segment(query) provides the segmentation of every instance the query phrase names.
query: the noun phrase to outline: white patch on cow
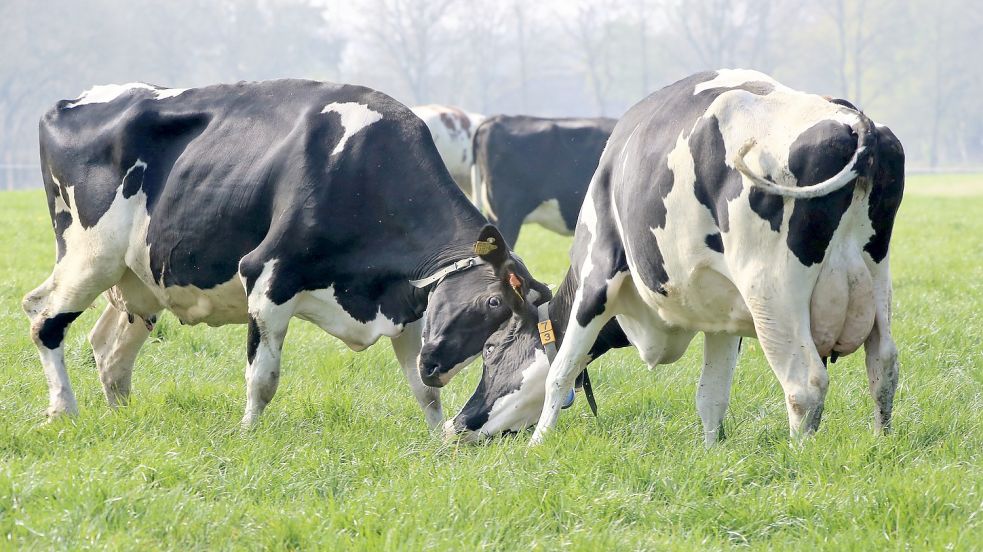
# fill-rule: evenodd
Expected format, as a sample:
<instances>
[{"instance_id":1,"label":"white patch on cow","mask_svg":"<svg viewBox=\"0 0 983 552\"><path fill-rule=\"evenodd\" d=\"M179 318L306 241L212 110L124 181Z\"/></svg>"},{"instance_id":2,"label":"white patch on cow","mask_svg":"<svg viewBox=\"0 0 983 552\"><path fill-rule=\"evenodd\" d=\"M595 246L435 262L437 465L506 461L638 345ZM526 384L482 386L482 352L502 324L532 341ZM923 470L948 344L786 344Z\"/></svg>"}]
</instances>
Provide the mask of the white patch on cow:
<instances>
[{"instance_id":1,"label":"white patch on cow","mask_svg":"<svg viewBox=\"0 0 983 552\"><path fill-rule=\"evenodd\" d=\"M72 196L69 200L74 207L74 187L64 188L58 178L48 168L48 173L52 181L59 190L59 193L54 200L55 214L66 212L71 213L72 212L67 203L62 195L62 191ZM74 223L74 215L73 217L73 225Z\"/></svg>"},{"instance_id":2,"label":"white patch on cow","mask_svg":"<svg viewBox=\"0 0 983 552\"><path fill-rule=\"evenodd\" d=\"M155 91L154 98L160 100L174 97L188 90L179 88L160 88L144 83L133 82L135 83L119 84L97 85L84 92L74 101L64 106L65 109L75 108L83 105L99 103L107 103L114 100L128 91L141 89Z\"/></svg>"},{"instance_id":3,"label":"white patch on cow","mask_svg":"<svg viewBox=\"0 0 983 552\"><path fill-rule=\"evenodd\" d=\"M344 132L338 143L332 151L331 155L337 154L343 151L348 140L362 129L382 119L383 115L371 109L365 105L354 102L337 102L326 105L322 110L321 114L330 112L339 113Z\"/></svg>"},{"instance_id":4,"label":"white patch on cow","mask_svg":"<svg viewBox=\"0 0 983 552\"><path fill-rule=\"evenodd\" d=\"M771 77L757 71L744 69L719 69L714 79L695 85L693 94L696 95L706 90L717 88L731 88L739 86L749 82L766 82L772 84L777 89L786 87L776 81Z\"/></svg>"},{"instance_id":5,"label":"white patch on cow","mask_svg":"<svg viewBox=\"0 0 983 552\"><path fill-rule=\"evenodd\" d=\"M558 200L555 198L551 198L542 203L524 219L523 223L533 223L538 224L547 229L562 235L573 235L573 229L568 228L561 214Z\"/></svg>"},{"instance_id":6,"label":"white patch on cow","mask_svg":"<svg viewBox=\"0 0 983 552\"><path fill-rule=\"evenodd\" d=\"M361 322L352 317L338 301L334 286L327 288L297 293L296 317L312 322L328 333L344 341L348 347L356 351L360 351L373 344L382 336L393 337L397 336L402 332L403 326L395 323L383 315L380 309L371 321Z\"/></svg>"},{"instance_id":7,"label":"white patch on cow","mask_svg":"<svg viewBox=\"0 0 983 552\"><path fill-rule=\"evenodd\" d=\"M593 250L596 245L597 239L597 214L592 195L593 190L589 188L580 212L578 219L578 226L583 225L590 234L590 239L587 245L585 254L580 267L580 282L584 283L593 271L594 267L593 260ZM570 312L575 313L579 311L580 306L583 302L584 290L584 286L580 285L576 290L574 300ZM576 316L572 316L571 321L576 320ZM575 270L572 266L570 270Z\"/></svg>"},{"instance_id":8,"label":"white patch on cow","mask_svg":"<svg viewBox=\"0 0 983 552\"><path fill-rule=\"evenodd\" d=\"M798 184L788 167L789 154L793 145L800 135L821 121L831 120L851 126L860 123L856 111L832 103L820 96L809 94L783 87L766 96L758 96L742 90L730 91L720 95L708 108L704 117L716 116L724 140L726 152L725 157L727 164L733 168L731 162L749 140L754 140L756 144L745 157L748 166L758 175L769 174L778 184L788 187L794 187Z\"/></svg>"},{"instance_id":9,"label":"white patch on cow","mask_svg":"<svg viewBox=\"0 0 983 552\"><path fill-rule=\"evenodd\" d=\"M468 431L457 435L451 419L444 426L445 439L459 438L462 442L475 442L489 438L505 431L522 431L534 424L539 417L545 401L545 385L550 366L549 362L544 352L537 347L533 361L522 370L522 378L519 388L497 399L490 410L485 424L476 431Z\"/></svg>"}]
</instances>

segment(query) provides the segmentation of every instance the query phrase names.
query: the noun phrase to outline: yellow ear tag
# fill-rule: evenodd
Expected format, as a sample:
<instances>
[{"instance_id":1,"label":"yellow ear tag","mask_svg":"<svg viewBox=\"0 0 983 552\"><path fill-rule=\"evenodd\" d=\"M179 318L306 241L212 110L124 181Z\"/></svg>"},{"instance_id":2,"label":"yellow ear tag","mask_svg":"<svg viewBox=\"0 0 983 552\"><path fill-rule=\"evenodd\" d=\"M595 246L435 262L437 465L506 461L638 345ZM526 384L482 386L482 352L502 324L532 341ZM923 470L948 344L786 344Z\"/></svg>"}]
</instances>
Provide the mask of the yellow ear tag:
<instances>
[{"instance_id":1,"label":"yellow ear tag","mask_svg":"<svg viewBox=\"0 0 983 552\"><path fill-rule=\"evenodd\" d=\"M494 245L494 238L489 238L488 241L479 241L475 242L473 246L473 250L476 255L481 256L485 255L497 249L498 245Z\"/></svg>"},{"instance_id":2,"label":"yellow ear tag","mask_svg":"<svg viewBox=\"0 0 983 552\"><path fill-rule=\"evenodd\" d=\"M540 336L541 342L543 345L547 345L556 341L552 326L551 320L546 320L537 324Z\"/></svg>"}]
</instances>

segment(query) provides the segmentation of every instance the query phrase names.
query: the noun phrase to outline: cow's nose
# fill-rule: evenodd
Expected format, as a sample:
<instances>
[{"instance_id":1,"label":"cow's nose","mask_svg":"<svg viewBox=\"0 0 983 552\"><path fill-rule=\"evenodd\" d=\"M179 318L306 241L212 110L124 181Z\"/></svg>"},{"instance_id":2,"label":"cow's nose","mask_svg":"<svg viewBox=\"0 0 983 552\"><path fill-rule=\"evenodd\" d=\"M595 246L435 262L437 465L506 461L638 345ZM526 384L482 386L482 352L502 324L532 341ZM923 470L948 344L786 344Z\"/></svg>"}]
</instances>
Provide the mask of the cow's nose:
<instances>
[{"instance_id":1,"label":"cow's nose","mask_svg":"<svg viewBox=\"0 0 983 552\"><path fill-rule=\"evenodd\" d=\"M441 368L439 363L431 361L421 363L420 372L422 382L431 387L441 387L445 384L440 380Z\"/></svg>"}]
</instances>

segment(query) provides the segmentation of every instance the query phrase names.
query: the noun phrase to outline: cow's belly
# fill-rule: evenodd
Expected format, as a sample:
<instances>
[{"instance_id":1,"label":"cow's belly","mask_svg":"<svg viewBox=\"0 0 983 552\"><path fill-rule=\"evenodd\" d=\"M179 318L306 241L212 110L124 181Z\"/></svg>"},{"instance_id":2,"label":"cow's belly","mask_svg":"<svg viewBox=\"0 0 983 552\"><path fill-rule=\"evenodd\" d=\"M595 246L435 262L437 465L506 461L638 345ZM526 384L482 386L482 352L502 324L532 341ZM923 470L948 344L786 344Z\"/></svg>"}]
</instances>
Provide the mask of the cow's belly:
<instances>
[{"instance_id":1,"label":"cow's belly","mask_svg":"<svg viewBox=\"0 0 983 552\"><path fill-rule=\"evenodd\" d=\"M668 326L682 330L721 333L749 336L755 335L752 317L740 292L730 279L710 267L697 267L684 279L671 279L666 285L666 296L647 288L641 280L636 278L635 282L639 297Z\"/></svg>"},{"instance_id":2,"label":"cow's belly","mask_svg":"<svg viewBox=\"0 0 983 552\"><path fill-rule=\"evenodd\" d=\"M162 310L169 310L184 324L204 323L212 326L245 323L247 319L246 295L240 280L237 275L227 282L210 289L201 289L194 286L178 286L162 287L153 282L152 278L144 279L131 269L125 273L123 279L107 293L116 307L126 312L146 318Z\"/></svg>"},{"instance_id":3,"label":"cow's belly","mask_svg":"<svg viewBox=\"0 0 983 552\"><path fill-rule=\"evenodd\" d=\"M373 344L381 337L394 337L402 333L403 325L395 323L384 316L380 310L372 320L364 321L357 320L341 306L333 288L329 288L302 292L297 296L296 317L315 323L328 333L342 340L350 348L356 351L360 351Z\"/></svg>"},{"instance_id":4,"label":"cow's belly","mask_svg":"<svg viewBox=\"0 0 983 552\"><path fill-rule=\"evenodd\" d=\"M542 203L524 219L523 223L533 223L538 224L551 231L563 235L573 235L573 229L568 227L561 213L558 200L554 198L545 201Z\"/></svg>"}]
</instances>

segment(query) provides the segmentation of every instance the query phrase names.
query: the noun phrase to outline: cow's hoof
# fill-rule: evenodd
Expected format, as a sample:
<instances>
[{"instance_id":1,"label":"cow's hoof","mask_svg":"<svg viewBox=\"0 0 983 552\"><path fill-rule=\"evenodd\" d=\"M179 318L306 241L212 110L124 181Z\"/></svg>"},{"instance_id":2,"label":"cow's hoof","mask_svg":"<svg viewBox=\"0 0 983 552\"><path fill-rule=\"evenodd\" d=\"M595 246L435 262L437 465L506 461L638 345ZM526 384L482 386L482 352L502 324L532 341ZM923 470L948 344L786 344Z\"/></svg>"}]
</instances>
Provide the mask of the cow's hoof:
<instances>
[{"instance_id":1,"label":"cow's hoof","mask_svg":"<svg viewBox=\"0 0 983 552\"><path fill-rule=\"evenodd\" d=\"M78 412L78 408L76 404L66 403L51 404L46 411L47 424L57 419L77 416Z\"/></svg>"},{"instance_id":2,"label":"cow's hoof","mask_svg":"<svg viewBox=\"0 0 983 552\"><path fill-rule=\"evenodd\" d=\"M528 444L528 447L532 448L542 445L545 439L545 433L540 431L537 429L534 433Z\"/></svg>"}]
</instances>

